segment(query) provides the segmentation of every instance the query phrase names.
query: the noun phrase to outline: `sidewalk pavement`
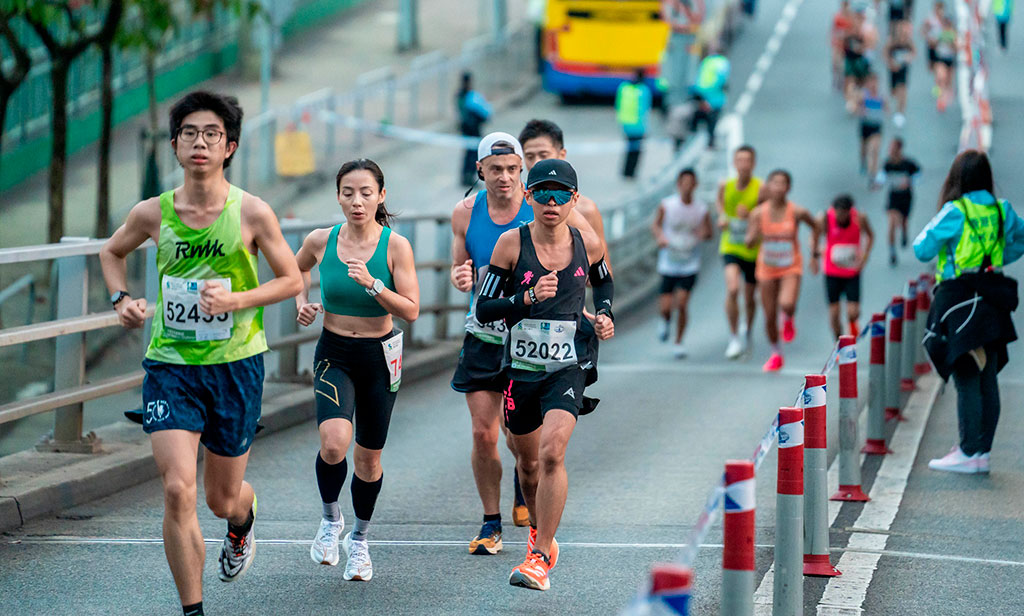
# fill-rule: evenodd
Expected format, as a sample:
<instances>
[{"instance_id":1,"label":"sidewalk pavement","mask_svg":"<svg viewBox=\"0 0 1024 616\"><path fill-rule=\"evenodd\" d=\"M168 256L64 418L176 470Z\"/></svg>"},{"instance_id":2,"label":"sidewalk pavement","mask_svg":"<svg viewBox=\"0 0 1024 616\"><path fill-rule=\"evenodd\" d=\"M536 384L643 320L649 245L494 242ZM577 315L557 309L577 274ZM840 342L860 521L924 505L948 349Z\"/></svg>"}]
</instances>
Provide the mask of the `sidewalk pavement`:
<instances>
[{"instance_id":1,"label":"sidewalk pavement","mask_svg":"<svg viewBox=\"0 0 1024 616\"><path fill-rule=\"evenodd\" d=\"M271 107L287 106L300 97L327 87L343 91L353 88L357 76L373 69L389 66L403 72L414 57L436 49L455 56L464 42L481 34L478 10L465 10L466 2L459 0L435 0L420 4L419 16L421 48L415 51L400 54L395 50L398 0L372 0L324 23L283 47L277 55L270 96ZM44 170L0 196L0 209L4 222L0 229L0 247L46 243L47 176ZM138 134L147 121L143 115L115 129L112 155L111 208L112 226L116 228L139 198L143 160L139 159ZM65 236L91 236L95 223L96 164L97 147L90 146L70 157L67 165ZM260 84L256 81L241 82L237 68L195 86L199 88L235 95L250 119L260 111ZM526 0L509 0L508 15L512 22L521 21L526 11ZM176 98L176 94L160 105L161 124L165 124L167 111ZM3 276L0 286L7 281Z\"/></svg>"}]
</instances>

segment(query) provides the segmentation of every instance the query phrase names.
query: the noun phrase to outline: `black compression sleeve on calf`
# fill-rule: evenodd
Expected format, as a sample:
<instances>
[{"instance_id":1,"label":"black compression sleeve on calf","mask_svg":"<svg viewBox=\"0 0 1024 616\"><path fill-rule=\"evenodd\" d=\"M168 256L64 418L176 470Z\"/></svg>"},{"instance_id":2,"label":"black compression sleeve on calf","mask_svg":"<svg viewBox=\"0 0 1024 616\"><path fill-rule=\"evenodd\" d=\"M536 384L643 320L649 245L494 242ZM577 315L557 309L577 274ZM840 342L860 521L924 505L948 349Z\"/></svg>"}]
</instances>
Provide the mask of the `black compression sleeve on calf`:
<instances>
[{"instance_id":1,"label":"black compression sleeve on calf","mask_svg":"<svg viewBox=\"0 0 1024 616\"><path fill-rule=\"evenodd\" d=\"M599 261L591 266L589 272L589 278L593 291L593 295L595 307L599 314L606 314L614 320L612 313L612 302L614 294L614 285L612 277L603 256Z\"/></svg>"},{"instance_id":2,"label":"black compression sleeve on calf","mask_svg":"<svg viewBox=\"0 0 1024 616\"><path fill-rule=\"evenodd\" d=\"M511 317L523 308L523 300L521 293L507 298L500 297L502 292L511 276L512 271L490 264L481 287L481 291L477 302L476 317L481 323L487 323Z\"/></svg>"}]
</instances>

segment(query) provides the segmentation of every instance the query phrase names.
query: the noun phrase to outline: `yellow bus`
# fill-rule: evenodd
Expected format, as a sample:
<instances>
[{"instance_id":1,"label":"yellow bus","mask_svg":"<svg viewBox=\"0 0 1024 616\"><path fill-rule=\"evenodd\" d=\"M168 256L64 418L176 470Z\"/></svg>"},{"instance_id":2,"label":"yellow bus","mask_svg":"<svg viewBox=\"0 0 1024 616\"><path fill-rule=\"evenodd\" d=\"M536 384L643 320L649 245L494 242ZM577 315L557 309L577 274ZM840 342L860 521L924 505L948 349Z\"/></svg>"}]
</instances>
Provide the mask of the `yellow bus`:
<instances>
[{"instance_id":1,"label":"yellow bus","mask_svg":"<svg viewBox=\"0 0 1024 616\"><path fill-rule=\"evenodd\" d=\"M545 90L565 96L587 94L614 95L619 84L632 78L637 69L643 69L653 88L659 73L659 65L668 40L670 28L661 18L659 0L547 0L541 39L542 73Z\"/></svg>"}]
</instances>

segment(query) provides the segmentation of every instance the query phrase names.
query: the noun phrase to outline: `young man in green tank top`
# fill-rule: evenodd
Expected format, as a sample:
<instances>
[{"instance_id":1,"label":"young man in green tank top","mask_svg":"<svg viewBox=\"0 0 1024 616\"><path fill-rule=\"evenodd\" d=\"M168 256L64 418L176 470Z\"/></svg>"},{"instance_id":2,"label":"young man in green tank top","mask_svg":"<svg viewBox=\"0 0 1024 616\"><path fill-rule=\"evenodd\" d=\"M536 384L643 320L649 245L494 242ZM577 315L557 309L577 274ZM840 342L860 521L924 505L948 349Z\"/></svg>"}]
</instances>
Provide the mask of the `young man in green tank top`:
<instances>
[{"instance_id":1,"label":"young man in green tank top","mask_svg":"<svg viewBox=\"0 0 1024 616\"><path fill-rule=\"evenodd\" d=\"M749 346L749 338L756 311L755 291L756 293L755 266L759 247L746 247L745 238L749 214L761 201L762 180L752 175L757 160L754 147L743 145L735 151L733 162L738 176L722 183L719 188L717 203L719 215L718 224L721 234L719 250L724 262L727 293L725 309L730 329L730 341L725 354L727 359L735 359L741 356ZM742 278L745 306L745 319L741 325L739 319L739 293Z\"/></svg>"},{"instance_id":2,"label":"young man in green tank top","mask_svg":"<svg viewBox=\"0 0 1024 616\"><path fill-rule=\"evenodd\" d=\"M165 552L186 616L202 615L202 577L206 552L196 513L198 444L206 447L204 478L206 501L213 513L228 522L228 533L221 550L219 576L225 583L238 579L252 563L256 501L252 486L243 479L261 405L263 374L262 354L267 348L262 319L263 307L294 296L302 289L302 280L292 251L283 238L277 218L268 204L228 183L223 174L240 142L242 111L234 97L194 91L178 101L170 111L171 144L186 176L182 186L137 204L100 252L104 277L121 324L128 329L141 328L147 316L146 298L134 299L127 290L126 257L150 238L157 244L157 263L160 276L159 302L154 311L151 340L143 363L146 373L143 389L144 430L150 433L154 457L161 474L165 505L163 532ZM257 280L257 254L261 250L276 277L262 284Z\"/></svg>"}]
</instances>

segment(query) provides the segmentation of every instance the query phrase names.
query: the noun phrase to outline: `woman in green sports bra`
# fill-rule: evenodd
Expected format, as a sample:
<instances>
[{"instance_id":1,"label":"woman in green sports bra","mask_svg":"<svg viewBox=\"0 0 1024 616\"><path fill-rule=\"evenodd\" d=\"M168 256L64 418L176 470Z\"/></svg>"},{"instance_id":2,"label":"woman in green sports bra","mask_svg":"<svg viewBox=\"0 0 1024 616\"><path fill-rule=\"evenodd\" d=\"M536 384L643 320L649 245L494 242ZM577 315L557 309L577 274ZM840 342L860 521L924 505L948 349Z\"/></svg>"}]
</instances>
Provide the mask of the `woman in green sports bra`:
<instances>
[{"instance_id":1,"label":"woman in green sports bra","mask_svg":"<svg viewBox=\"0 0 1024 616\"><path fill-rule=\"evenodd\" d=\"M411 242L390 229L383 174L378 165L366 158L344 163L337 175L337 197L347 221L333 227L314 230L306 237L296 258L305 283L303 291L296 297L299 324L309 327L320 311L324 313L323 328L314 357L314 392L321 445L314 467L323 504L323 518L311 548L311 558L318 564L337 565L340 559L339 538L345 526L338 501L347 473L346 455L355 429L354 471L351 488L356 525L342 542L348 558L344 579L369 581L373 574L365 536L383 480L380 460L401 375L402 334L393 327L392 315L411 323L419 313L419 291ZM309 303L310 271L319 264L322 303Z\"/></svg>"}]
</instances>

